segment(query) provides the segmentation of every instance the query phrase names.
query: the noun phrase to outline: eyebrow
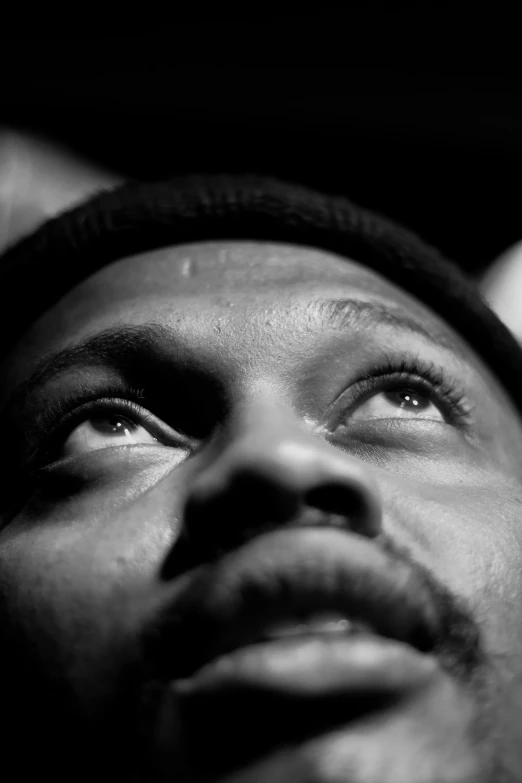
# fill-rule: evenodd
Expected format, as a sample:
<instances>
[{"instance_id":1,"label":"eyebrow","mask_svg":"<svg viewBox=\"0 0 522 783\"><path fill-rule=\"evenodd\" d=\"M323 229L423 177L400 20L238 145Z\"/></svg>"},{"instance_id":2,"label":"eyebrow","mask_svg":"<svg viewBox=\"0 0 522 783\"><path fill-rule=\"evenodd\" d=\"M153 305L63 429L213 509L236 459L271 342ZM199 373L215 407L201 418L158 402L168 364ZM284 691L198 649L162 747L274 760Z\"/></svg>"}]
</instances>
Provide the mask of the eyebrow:
<instances>
[{"instance_id":1,"label":"eyebrow","mask_svg":"<svg viewBox=\"0 0 522 783\"><path fill-rule=\"evenodd\" d=\"M175 335L167 328L159 324L150 324L135 326L128 325L109 328L76 344L46 355L37 363L35 369L28 378L17 385L0 411L0 418L3 420L7 412L17 408L34 392L59 376L68 372L96 367L110 367L123 371L127 370L145 357L150 361L158 353L162 346L172 345Z\"/></svg>"},{"instance_id":2,"label":"eyebrow","mask_svg":"<svg viewBox=\"0 0 522 783\"><path fill-rule=\"evenodd\" d=\"M396 331L405 332L416 335L438 348L445 348L462 356L466 356L463 347L450 330L444 330L434 324L428 328L417 318L409 314L402 308L397 307L390 303L376 299L366 300L351 298L331 298L309 303L308 315L313 325L317 319L325 325L337 330L344 331L358 328L363 325L377 328L387 324Z\"/></svg>"},{"instance_id":3,"label":"eyebrow","mask_svg":"<svg viewBox=\"0 0 522 783\"><path fill-rule=\"evenodd\" d=\"M124 371L136 366L146 356L148 361L159 356L176 341L176 333L161 324L148 323L144 325L111 327L76 344L47 355L40 360L29 378L22 382L14 389L0 413L1 418L24 402L34 391L64 373L98 366L115 368ZM383 301L346 298L332 298L310 302L305 309L308 329L331 328L345 333L366 326L377 328L388 324L394 331L415 334L438 348L445 348L463 355L462 348L449 332L444 332L440 329L428 329L418 320L401 309Z\"/></svg>"}]
</instances>

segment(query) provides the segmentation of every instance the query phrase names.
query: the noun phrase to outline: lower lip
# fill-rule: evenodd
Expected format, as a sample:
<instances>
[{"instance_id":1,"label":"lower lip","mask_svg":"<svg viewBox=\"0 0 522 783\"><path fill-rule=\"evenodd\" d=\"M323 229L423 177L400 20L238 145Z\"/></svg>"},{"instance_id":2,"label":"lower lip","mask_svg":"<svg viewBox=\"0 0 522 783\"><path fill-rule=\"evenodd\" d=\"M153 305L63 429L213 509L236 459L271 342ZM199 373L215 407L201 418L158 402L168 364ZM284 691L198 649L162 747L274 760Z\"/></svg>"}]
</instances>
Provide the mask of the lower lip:
<instances>
[{"instance_id":1,"label":"lower lip","mask_svg":"<svg viewBox=\"0 0 522 783\"><path fill-rule=\"evenodd\" d=\"M171 769L173 764L213 776L253 763L256 759L267 757L279 747L302 743L314 737L323 736L341 725L347 726L364 717L378 714L402 703L403 697L429 683L437 669L435 658L420 653L407 645L376 636L357 635L336 637L318 635L277 639L236 650L206 665L190 678L173 682L168 687L159 712L156 737L157 747L166 769Z\"/></svg>"},{"instance_id":2,"label":"lower lip","mask_svg":"<svg viewBox=\"0 0 522 783\"><path fill-rule=\"evenodd\" d=\"M171 684L179 696L243 687L258 688L308 697L347 693L394 693L418 687L433 675L436 664L433 657L423 654L406 644L376 636L362 634L331 636L324 634L311 634L305 636L270 640L233 651L206 665L190 678Z\"/></svg>"}]
</instances>

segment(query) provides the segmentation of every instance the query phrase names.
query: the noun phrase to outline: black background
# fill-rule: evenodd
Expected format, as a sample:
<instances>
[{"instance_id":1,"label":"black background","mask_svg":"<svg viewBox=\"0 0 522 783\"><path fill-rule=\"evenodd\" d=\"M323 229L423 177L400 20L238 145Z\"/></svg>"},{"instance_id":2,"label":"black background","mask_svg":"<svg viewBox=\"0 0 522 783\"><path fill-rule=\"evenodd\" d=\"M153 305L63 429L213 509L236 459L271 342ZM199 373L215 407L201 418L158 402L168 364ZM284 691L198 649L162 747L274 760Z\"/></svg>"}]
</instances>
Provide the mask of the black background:
<instances>
[{"instance_id":1,"label":"black background","mask_svg":"<svg viewBox=\"0 0 522 783\"><path fill-rule=\"evenodd\" d=\"M206 12L181 15L154 26L134 18L133 34L104 34L102 22L93 25L93 35L76 34L90 20L86 7L62 35L17 36L17 27L0 41L0 68L3 73L0 124L44 133L126 176L147 179L191 171L251 171L277 175L345 194L356 201L407 224L467 268L479 271L512 243L522 239L522 109L520 35L516 7L497 4L481 12L465 3L365 3L346 3L342 10L286 15L252 10L248 15Z\"/></svg>"}]
</instances>

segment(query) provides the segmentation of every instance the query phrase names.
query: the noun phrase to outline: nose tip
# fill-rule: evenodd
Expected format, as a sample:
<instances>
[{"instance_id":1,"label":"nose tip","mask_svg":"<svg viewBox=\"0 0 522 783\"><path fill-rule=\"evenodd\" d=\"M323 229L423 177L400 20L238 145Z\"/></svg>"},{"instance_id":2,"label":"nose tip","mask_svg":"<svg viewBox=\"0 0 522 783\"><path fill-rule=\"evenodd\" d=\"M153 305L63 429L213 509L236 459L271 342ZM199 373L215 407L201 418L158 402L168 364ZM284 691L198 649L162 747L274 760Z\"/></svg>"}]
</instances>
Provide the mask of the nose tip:
<instances>
[{"instance_id":1,"label":"nose tip","mask_svg":"<svg viewBox=\"0 0 522 783\"><path fill-rule=\"evenodd\" d=\"M231 547L245 539L284 525L334 524L341 525L352 532L368 537L376 537L381 529L382 508L379 491L367 465L330 444L302 427L292 429L280 427L266 429L259 427L247 429L228 443L193 481L188 493L185 509L185 531L188 538L204 546Z\"/></svg>"}]
</instances>

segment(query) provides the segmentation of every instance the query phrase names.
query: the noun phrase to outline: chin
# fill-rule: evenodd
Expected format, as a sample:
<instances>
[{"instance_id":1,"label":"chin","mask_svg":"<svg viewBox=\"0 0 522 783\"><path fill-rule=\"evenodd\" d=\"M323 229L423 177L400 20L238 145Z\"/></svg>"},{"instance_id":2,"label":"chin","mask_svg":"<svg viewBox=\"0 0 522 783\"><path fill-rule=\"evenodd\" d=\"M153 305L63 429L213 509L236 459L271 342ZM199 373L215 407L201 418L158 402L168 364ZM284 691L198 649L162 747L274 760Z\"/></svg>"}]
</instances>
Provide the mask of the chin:
<instances>
[{"instance_id":1,"label":"chin","mask_svg":"<svg viewBox=\"0 0 522 783\"><path fill-rule=\"evenodd\" d=\"M350 698L313 699L315 703L299 698L289 706L280 694L254 693L240 697L231 691L202 711L203 702L198 699L185 715L186 723L180 724L180 714L168 715L168 705L160 719L163 730L154 766L158 769L158 780L200 783L495 783L497 779L487 768L474 740L473 704L459 687L446 676L440 675L418 687L379 702L369 698L365 709L352 707L350 719L342 716L350 711ZM276 738L280 714L288 739ZM365 702L364 693L359 701Z\"/></svg>"},{"instance_id":2,"label":"chin","mask_svg":"<svg viewBox=\"0 0 522 783\"><path fill-rule=\"evenodd\" d=\"M430 738L426 735L424 746L413 750L411 745L397 745L394 730L384 731L377 736L363 726L357 731L342 729L306 742L296 747L282 749L240 769L221 775L188 776L185 780L218 783L485 783L496 779L486 776L477 759L472 756L467 748L432 748Z\"/></svg>"}]
</instances>

